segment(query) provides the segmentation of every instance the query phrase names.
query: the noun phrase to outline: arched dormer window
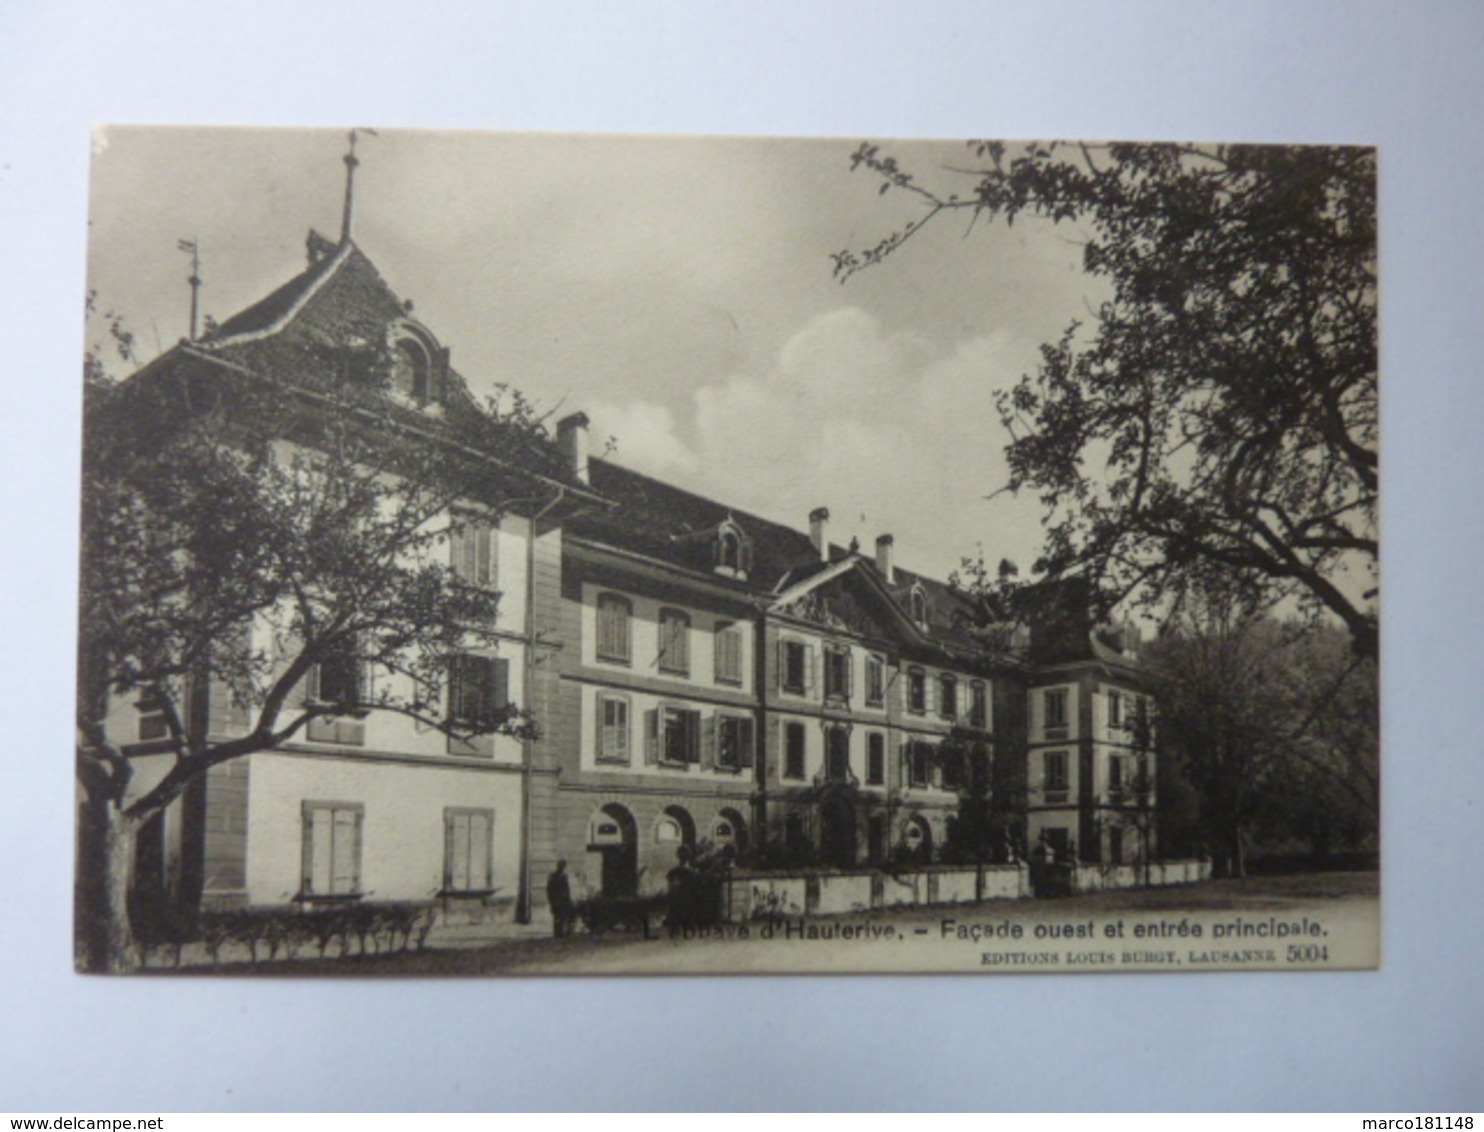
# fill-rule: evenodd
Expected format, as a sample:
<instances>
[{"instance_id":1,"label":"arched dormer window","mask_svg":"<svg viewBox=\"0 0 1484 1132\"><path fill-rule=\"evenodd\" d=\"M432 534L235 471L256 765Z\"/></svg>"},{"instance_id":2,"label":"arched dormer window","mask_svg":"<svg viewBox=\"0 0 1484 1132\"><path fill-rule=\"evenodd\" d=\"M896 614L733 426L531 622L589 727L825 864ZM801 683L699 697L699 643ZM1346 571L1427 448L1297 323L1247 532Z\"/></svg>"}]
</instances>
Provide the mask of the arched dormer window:
<instances>
[{"instance_id":1,"label":"arched dormer window","mask_svg":"<svg viewBox=\"0 0 1484 1132\"><path fill-rule=\"evenodd\" d=\"M438 404L442 401L446 360L446 353L429 332L418 324L407 320L400 320L389 329L388 348L390 368L390 391L399 398L418 405Z\"/></svg>"},{"instance_id":2,"label":"arched dormer window","mask_svg":"<svg viewBox=\"0 0 1484 1132\"><path fill-rule=\"evenodd\" d=\"M431 395L431 362L421 344L410 338L404 338L395 342L392 348L392 386L394 391L404 397L420 403L428 401Z\"/></svg>"},{"instance_id":3,"label":"arched dormer window","mask_svg":"<svg viewBox=\"0 0 1484 1132\"><path fill-rule=\"evenodd\" d=\"M914 585L910 593L910 605L911 617L914 623L921 627L926 627L928 620L927 600L925 592L920 585Z\"/></svg>"},{"instance_id":4,"label":"arched dormer window","mask_svg":"<svg viewBox=\"0 0 1484 1132\"><path fill-rule=\"evenodd\" d=\"M715 572L744 581L750 572L752 563L752 549L751 542L736 522L729 518L718 525L713 542L713 563Z\"/></svg>"}]
</instances>

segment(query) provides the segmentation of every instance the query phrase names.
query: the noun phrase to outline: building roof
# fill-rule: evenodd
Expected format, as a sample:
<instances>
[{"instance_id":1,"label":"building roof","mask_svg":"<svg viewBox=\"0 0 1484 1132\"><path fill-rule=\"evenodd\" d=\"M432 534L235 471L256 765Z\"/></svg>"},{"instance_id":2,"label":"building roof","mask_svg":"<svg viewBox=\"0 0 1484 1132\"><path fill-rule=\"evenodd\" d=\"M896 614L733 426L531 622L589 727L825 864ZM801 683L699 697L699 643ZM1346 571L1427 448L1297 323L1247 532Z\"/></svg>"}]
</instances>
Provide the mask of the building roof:
<instances>
[{"instance_id":1,"label":"building roof","mask_svg":"<svg viewBox=\"0 0 1484 1132\"><path fill-rule=\"evenodd\" d=\"M912 588L922 587L929 620L919 631L925 643L969 653L985 652L985 639L974 631L977 620L974 600L942 581L896 567L894 584L888 586L872 559L831 544L828 563L822 559L809 534L674 486L602 458L589 460L591 487L616 505L609 510L576 516L565 525L568 535L705 574L712 579L767 599L804 588L809 580L824 573L826 583L849 572L850 564L910 623ZM708 536L730 519L751 543L752 566L746 580L730 580L712 573L712 544Z\"/></svg>"}]
</instances>

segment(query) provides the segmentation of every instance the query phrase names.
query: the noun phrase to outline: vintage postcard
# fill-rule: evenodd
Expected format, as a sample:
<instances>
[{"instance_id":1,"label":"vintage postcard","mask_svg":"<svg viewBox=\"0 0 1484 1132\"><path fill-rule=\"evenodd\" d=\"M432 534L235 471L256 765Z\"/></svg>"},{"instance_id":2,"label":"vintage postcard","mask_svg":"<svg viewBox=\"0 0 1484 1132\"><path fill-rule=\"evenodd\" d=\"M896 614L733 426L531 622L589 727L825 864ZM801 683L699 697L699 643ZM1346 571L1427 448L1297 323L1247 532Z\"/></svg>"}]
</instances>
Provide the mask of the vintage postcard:
<instances>
[{"instance_id":1,"label":"vintage postcard","mask_svg":"<svg viewBox=\"0 0 1484 1132\"><path fill-rule=\"evenodd\" d=\"M1379 795L1376 152L1368 148L1158 143L691 138L108 126L95 133L90 226L77 729L77 963L80 970L265 974L445 974L1166 971L1371 968L1379 963Z\"/></svg>"}]
</instances>

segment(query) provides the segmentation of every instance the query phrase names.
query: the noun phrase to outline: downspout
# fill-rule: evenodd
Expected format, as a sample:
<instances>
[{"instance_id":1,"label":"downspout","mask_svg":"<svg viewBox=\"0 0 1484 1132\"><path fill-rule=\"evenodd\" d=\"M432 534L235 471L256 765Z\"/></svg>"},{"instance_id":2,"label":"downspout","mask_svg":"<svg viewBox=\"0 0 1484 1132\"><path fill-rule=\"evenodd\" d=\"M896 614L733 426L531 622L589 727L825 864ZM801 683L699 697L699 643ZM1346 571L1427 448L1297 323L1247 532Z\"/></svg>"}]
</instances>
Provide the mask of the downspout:
<instances>
[{"instance_id":1,"label":"downspout","mask_svg":"<svg viewBox=\"0 0 1484 1132\"><path fill-rule=\"evenodd\" d=\"M558 487L556 495L531 518L527 544L523 686L523 707L529 712L535 698L536 615L536 545L541 519L565 499L566 487ZM534 738L528 736L522 740L521 784L522 800L519 851L519 878L516 913L516 922L529 925L532 916L531 850Z\"/></svg>"}]
</instances>

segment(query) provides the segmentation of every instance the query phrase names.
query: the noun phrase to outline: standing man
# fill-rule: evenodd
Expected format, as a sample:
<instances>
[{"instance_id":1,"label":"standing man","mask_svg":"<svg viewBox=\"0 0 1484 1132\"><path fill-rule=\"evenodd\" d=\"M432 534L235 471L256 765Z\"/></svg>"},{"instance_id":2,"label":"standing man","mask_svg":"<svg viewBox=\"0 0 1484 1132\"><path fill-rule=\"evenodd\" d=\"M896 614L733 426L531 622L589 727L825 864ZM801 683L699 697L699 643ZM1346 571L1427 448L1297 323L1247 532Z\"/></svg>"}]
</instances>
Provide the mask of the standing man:
<instances>
[{"instance_id":1,"label":"standing man","mask_svg":"<svg viewBox=\"0 0 1484 1132\"><path fill-rule=\"evenodd\" d=\"M553 917L554 938L561 938L569 933L574 914L574 908L571 895L570 880L565 870L567 862L563 859L558 861L555 870L549 875L546 890Z\"/></svg>"}]
</instances>

